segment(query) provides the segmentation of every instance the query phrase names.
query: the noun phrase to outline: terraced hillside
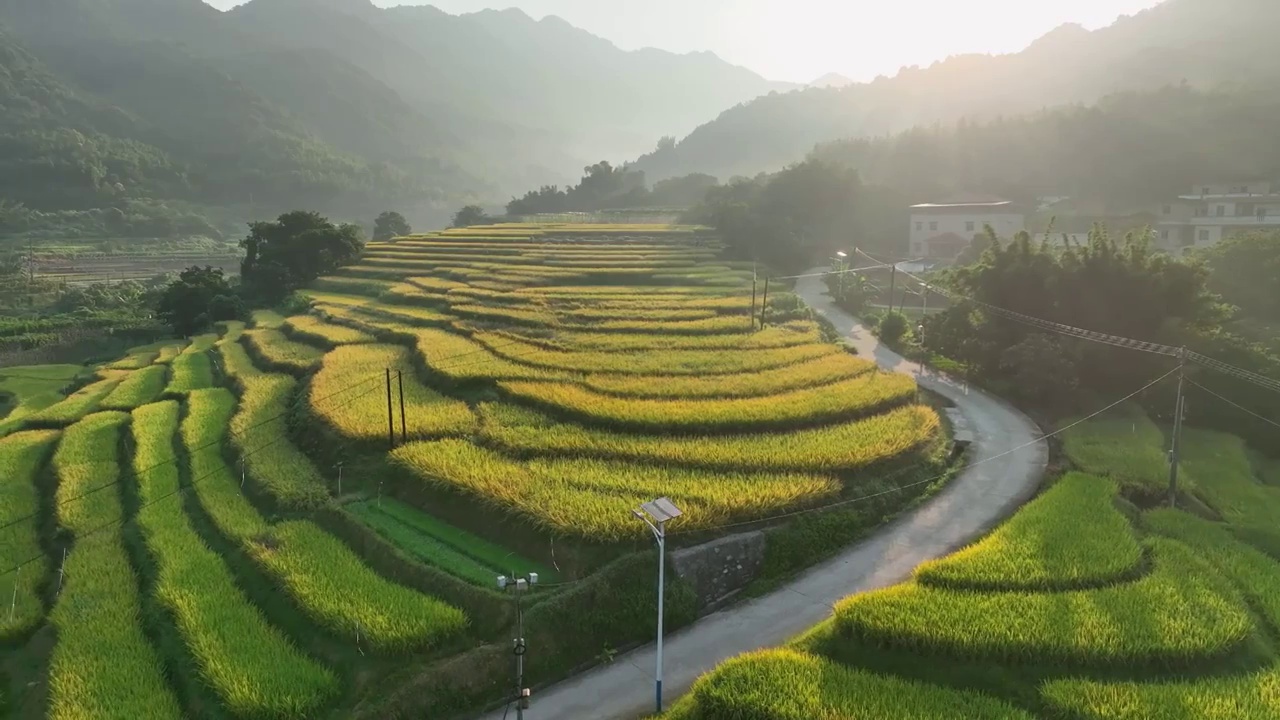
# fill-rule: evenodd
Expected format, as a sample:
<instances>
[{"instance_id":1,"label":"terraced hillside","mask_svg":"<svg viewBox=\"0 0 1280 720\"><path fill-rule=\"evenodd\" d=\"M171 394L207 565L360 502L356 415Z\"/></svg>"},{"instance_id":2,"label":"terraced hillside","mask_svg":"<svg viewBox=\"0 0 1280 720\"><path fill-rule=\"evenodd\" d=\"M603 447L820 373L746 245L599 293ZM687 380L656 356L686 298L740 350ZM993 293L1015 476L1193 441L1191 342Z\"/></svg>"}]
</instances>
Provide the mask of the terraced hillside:
<instances>
[{"instance_id":1,"label":"terraced hillside","mask_svg":"<svg viewBox=\"0 0 1280 720\"><path fill-rule=\"evenodd\" d=\"M689 545L745 527L769 527L764 575L781 578L864 532L922 495L947 458L940 420L908 378L888 375L827 341L794 296L776 287L753 298L751 268L723 260L715 240L691 229L639 226L494 226L406 238L370 246L360 264L315 283L308 312L261 310L206 335L136 350L72 384L79 367L1 378L16 400L0 452L0 592L14 607L0 614L0 710L23 718L161 718L453 717L502 700L509 694L511 599L492 588L495 575L538 572L543 582L525 606L530 645L540 648L527 682L547 682L653 634L655 564L646 529L629 512L643 501L669 495L687 514L670 525L674 544ZM701 608L690 586L672 576L667 593L668 628L690 622ZM798 511L867 498L826 521L821 532L791 517Z\"/></svg>"},{"instance_id":2,"label":"terraced hillside","mask_svg":"<svg viewBox=\"0 0 1280 720\"><path fill-rule=\"evenodd\" d=\"M1274 641L1280 631L1280 562L1272 529L1280 515L1280 490L1263 482L1271 465L1250 454L1237 437L1195 429L1186 431L1184 475L1191 489L1182 503L1198 513L1144 505L1168 469L1161 456L1164 433L1138 411L1125 409L1068 429L1063 439L1066 456L1075 467L991 535L949 557L920 566L909 583L844 599L827 622L782 648L736 658L699 680L690 694L666 716L674 720L783 719L854 717L901 718L1063 718L1095 720L1261 719L1280 717L1280 658Z\"/></svg>"}]
</instances>

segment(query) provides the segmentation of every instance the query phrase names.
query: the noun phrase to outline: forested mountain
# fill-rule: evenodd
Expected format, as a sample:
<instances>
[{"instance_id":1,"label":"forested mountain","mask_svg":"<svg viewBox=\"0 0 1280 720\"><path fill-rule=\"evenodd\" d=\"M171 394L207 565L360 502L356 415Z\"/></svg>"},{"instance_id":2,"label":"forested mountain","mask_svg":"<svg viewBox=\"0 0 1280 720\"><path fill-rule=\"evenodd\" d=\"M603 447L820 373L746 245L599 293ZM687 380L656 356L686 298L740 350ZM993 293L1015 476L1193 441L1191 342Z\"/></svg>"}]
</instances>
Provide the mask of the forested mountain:
<instances>
[{"instance_id":1,"label":"forested mountain","mask_svg":"<svg viewBox=\"0 0 1280 720\"><path fill-rule=\"evenodd\" d=\"M1091 106L1066 106L1020 116L919 127L892 136L843 140L818 145L809 157L858 171L864 182L894 189L905 200L943 197L977 189L1031 204L1040 196L1067 196L1109 213L1122 213L1168 200L1207 178L1280 178L1280 147L1274 141L1276 118L1280 117L1280 81L1253 86L1248 92L1236 90L1200 91L1188 86L1115 94Z\"/></svg>"},{"instance_id":2,"label":"forested mountain","mask_svg":"<svg viewBox=\"0 0 1280 720\"><path fill-rule=\"evenodd\" d=\"M634 164L653 180L700 171L724 177L774 170L801 157L817 143L850 137L878 136L913 127L968 118L987 119L1075 102L1091 103L1113 93L1184 84L1205 89L1226 85L1245 87L1280 78L1280 65L1274 61L1274 28L1280 25L1280 4L1272 0L1168 0L1161 5L1092 32L1071 24L1058 28L1019 53L1000 56L973 55L953 57L927 68L906 68L896 76L840 88L809 88L798 92L768 95L728 110L675 145L666 144Z\"/></svg>"},{"instance_id":3,"label":"forested mountain","mask_svg":"<svg viewBox=\"0 0 1280 720\"><path fill-rule=\"evenodd\" d=\"M677 55L655 51L627 52L553 17L537 22L516 10L452 16L430 7L375 8L368 0L256 0L224 14L197 0L7 0L0 4L0 49L5 115L0 121L6 171L0 182L6 197L45 209L109 206L126 198L176 198L207 204L252 207L261 212L304 204L341 216L397 204L413 216L438 218L465 199L500 200L535 182L566 180L600 157L633 155L665 134L680 133L728 105L781 87L708 55Z\"/></svg>"}]
</instances>

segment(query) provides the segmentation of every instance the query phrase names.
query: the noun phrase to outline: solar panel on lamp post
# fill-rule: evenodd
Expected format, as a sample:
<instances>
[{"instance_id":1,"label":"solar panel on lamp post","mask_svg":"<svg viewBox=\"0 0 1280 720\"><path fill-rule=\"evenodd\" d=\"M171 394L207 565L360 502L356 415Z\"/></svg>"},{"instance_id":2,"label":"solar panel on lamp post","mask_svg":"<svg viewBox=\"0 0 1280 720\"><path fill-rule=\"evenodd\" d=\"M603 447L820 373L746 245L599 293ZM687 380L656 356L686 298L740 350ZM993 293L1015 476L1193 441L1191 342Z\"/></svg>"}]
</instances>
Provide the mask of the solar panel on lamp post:
<instances>
[{"instance_id":1,"label":"solar panel on lamp post","mask_svg":"<svg viewBox=\"0 0 1280 720\"><path fill-rule=\"evenodd\" d=\"M684 513L667 498L664 497L642 504L640 509L631 511L634 515L647 524L653 533L658 545L659 555L658 590L658 626L657 631L655 687L657 712L661 714L663 707L662 685L663 669L664 603L665 583L665 526L667 522L681 516Z\"/></svg>"}]
</instances>

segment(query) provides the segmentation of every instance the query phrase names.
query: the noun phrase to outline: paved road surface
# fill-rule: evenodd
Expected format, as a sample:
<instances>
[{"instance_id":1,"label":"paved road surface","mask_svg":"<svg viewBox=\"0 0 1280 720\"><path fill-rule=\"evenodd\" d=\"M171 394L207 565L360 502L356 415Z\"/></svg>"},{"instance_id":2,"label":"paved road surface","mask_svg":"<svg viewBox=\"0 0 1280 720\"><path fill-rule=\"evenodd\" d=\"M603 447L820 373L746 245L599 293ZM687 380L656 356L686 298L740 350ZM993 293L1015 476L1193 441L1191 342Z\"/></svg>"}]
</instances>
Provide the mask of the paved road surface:
<instances>
[{"instance_id":1,"label":"paved road surface","mask_svg":"<svg viewBox=\"0 0 1280 720\"><path fill-rule=\"evenodd\" d=\"M1004 456L969 468L929 502L771 594L712 614L666 639L664 691L668 705L684 693L699 676L729 657L759 648L778 645L828 617L834 602L853 593L884 587L905 580L919 563L947 554L983 533L1027 500L1036 490L1046 467L1047 449L1034 422L1002 401L950 379L926 374L921 384L955 402L975 437L970 462ZM654 710L654 646L650 645L619 657L610 665L582 674L536 693L525 720L632 720ZM825 315L864 357L873 357L883 368L916 375L920 368L885 347L853 318L831 304L820 278L806 278L800 281L796 291L809 305ZM502 720L501 709L483 720Z\"/></svg>"}]
</instances>

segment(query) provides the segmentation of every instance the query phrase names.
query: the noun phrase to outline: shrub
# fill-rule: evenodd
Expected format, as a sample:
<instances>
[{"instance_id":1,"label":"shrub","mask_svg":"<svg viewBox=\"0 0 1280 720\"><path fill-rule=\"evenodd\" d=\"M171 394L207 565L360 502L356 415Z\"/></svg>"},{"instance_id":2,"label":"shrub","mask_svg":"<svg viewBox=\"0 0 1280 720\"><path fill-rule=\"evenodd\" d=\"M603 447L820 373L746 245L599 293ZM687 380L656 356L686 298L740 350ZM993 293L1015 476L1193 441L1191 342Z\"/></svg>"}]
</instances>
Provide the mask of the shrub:
<instances>
[{"instance_id":1,"label":"shrub","mask_svg":"<svg viewBox=\"0 0 1280 720\"><path fill-rule=\"evenodd\" d=\"M895 346L905 337L909 330L909 322L903 314L893 311L888 311L881 319L878 326L878 332L880 339L890 346Z\"/></svg>"}]
</instances>

